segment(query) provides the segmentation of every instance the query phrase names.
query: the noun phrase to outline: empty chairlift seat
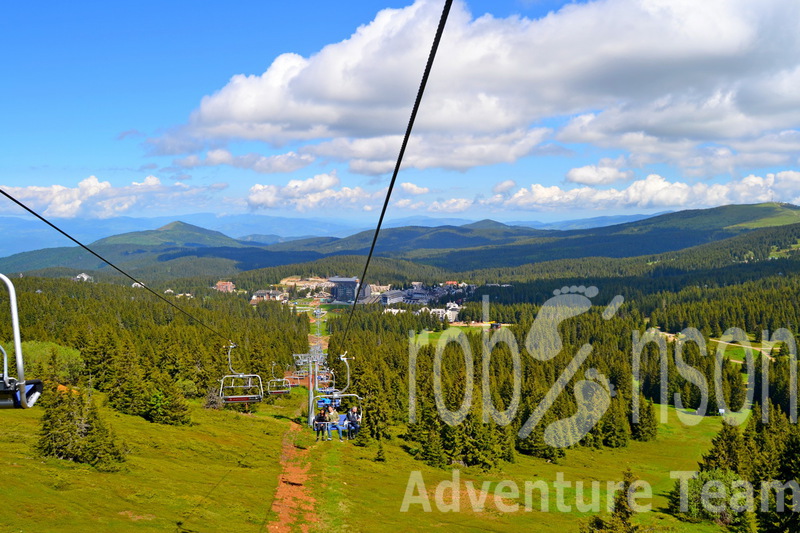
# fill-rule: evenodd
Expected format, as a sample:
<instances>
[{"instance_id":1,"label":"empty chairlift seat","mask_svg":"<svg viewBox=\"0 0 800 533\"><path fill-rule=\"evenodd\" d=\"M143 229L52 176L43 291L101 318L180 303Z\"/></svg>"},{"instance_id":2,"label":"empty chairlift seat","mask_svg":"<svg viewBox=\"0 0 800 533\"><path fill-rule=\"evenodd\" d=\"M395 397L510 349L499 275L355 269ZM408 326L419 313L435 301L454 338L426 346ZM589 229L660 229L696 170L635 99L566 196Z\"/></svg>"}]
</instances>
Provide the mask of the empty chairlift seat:
<instances>
[{"instance_id":1,"label":"empty chairlift seat","mask_svg":"<svg viewBox=\"0 0 800 533\"><path fill-rule=\"evenodd\" d=\"M43 383L39 380L26 380L25 376L20 333L16 294L13 284L5 275L0 274L0 281L4 282L8 290L11 312L12 328L16 367L16 377L12 377L9 373L9 364L7 352L0 345L0 353L2 353L2 367L0 371L0 409L23 409L32 407L43 393Z\"/></svg>"},{"instance_id":2,"label":"empty chairlift seat","mask_svg":"<svg viewBox=\"0 0 800 533\"><path fill-rule=\"evenodd\" d=\"M261 402L264 396L263 385L260 376L256 374L231 374L223 377L221 381L220 391L219 395L224 404L231 404L244 403L244 404Z\"/></svg>"},{"instance_id":3,"label":"empty chairlift seat","mask_svg":"<svg viewBox=\"0 0 800 533\"><path fill-rule=\"evenodd\" d=\"M24 384L18 383L13 379L9 379L10 382L7 387L4 375L0 375L0 409L8 409L13 408L20 409L26 407L32 407L40 397L43 391L43 383L39 380L26 380ZM24 390L25 404L21 401L20 389Z\"/></svg>"}]
</instances>

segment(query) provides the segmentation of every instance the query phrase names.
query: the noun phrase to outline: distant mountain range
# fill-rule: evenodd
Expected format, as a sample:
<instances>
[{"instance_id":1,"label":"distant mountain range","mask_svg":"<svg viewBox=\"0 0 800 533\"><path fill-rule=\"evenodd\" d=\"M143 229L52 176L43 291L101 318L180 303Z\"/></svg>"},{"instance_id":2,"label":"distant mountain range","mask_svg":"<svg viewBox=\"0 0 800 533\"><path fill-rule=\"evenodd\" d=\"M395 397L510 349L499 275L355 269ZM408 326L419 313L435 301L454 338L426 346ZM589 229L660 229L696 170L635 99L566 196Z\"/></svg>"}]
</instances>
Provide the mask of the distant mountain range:
<instances>
[{"instance_id":1,"label":"distant mountain range","mask_svg":"<svg viewBox=\"0 0 800 533\"><path fill-rule=\"evenodd\" d=\"M301 219L250 214L220 216L202 213L179 216L180 221L196 226L220 232L232 237L243 236L242 240L271 243L298 238L316 236L334 236L343 237L363 229L359 224L338 220L307 218ZM133 217L115 217L105 219L51 218L51 222L82 242L87 244L111 236L139 231L154 230L176 221L176 217L137 218ZM0 257L27 251L72 245L70 241L40 221L30 217L7 217L0 217L0 231L3 235ZM250 238L254 236L264 239L266 235L267 241Z\"/></svg>"},{"instance_id":2,"label":"distant mountain range","mask_svg":"<svg viewBox=\"0 0 800 533\"><path fill-rule=\"evenodd\" d=\"M372 225L331 219L279 217L253 214L220 216L204 213L180 216L180 221L196 226L220 232L230 237L253 244L272 244L312 237L346 237L360 231L369 229ZM72 243L56 231L32 217L0 217L0 232L3 236L0 257L46 248L68 246ZM111 236L139 231L155 230L175 221L175 217L138 218L134 217L116 217L99 220L94 219L58 218L50 219L53 223L83 243L89 243ZM550 223L531 221L512 222L507 224L543 229L583 229L639 220L649 215L630 215L626 216L599 217ZM385 221L384 228L392 228L408 226L433 227L446 226L459 226L476 222L471 219L416 216Z\"/></svg>"},{"instance_id":3,"label":"distant mountain range","mask_svg":"<svg viewBox=\"0 0 800 533\"><path fill-rule=\"evenodd\" d=\"M618 224L569 230L539 229L520 224L512 225L486 220L457 225L390 227L382 230L376 250L378 256L442 268L454 272L488 268L512 267L556 260L592 257L624 258L669 252L732 238L758 228L800 223L800 207L788 204L767 203L675 212ZM246 237L236 240L222 231L208 229L182 221L172 221L156 229L121 233L96 240L91 245L92 250L129 272L149 280L205 275L224 276L253 269L312 261L330 256L367 254L374 230L361 231L344 237L330 235L343 227L318 221L295 231L304 233L313 228L329 232L313 237L288 240L272 232L266 234L243 231ZM44 269L65 268L81 271L108 271L104 263L79 247L61 247L19 253L0 259L0 272L9 273L40 271ZM231 219L225 223L234 228L252 228L247 221Z\"/></svg>"}]
</instances>

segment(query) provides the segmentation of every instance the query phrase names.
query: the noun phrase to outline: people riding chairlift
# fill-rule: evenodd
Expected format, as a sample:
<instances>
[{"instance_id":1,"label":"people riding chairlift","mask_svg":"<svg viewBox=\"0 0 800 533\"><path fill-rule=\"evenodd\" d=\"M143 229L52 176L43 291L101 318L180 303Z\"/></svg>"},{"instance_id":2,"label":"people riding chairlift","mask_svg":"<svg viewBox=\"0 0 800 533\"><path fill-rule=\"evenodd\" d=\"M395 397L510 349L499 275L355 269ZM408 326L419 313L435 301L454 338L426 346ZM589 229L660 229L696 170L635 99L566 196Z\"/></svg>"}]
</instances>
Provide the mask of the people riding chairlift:
<instances>
[{"instance_id":1,"label":"people riding chairlift","mask_svg":"<svg viewBox=\"0 0 800 533\"><path fill-rule=\"evenodd\" d=\"M328 440L331 440L330 435L330 430L329 425L327 422L327 415L325 409L320 409L317 415L314 420L316 435L316 441L320 441L320 436L322 436L322 440L325 440L325 431L327 427L328 433Z\"/></svg>"},{"instance_id":2,"label":"people riding chairlift","mask_svg":"<svg viewBox=\"0 0 800 533\"><path fill-rule=\"evenodd\" d=\"M348 430L348 439L352 439L357 437L359 431L361 426L360 422L361 420L361 416L358 412L357 406L353 406L346 414L346 418Z\"/></svg>"},{"instance_id":3,"label":"people riding chairlift","mask_svg":"<svg viewBox=\"0 0 800 533\"><path fill-rule=\"evenodd\" d=\"M343 429L339 424L339 415L334 406L331 403L328 407L327 419L328 423L328 440L332 440L330 434L332 427L337 430L339 437L340 442L343 442Z\"/></svg>"}]
</instances>

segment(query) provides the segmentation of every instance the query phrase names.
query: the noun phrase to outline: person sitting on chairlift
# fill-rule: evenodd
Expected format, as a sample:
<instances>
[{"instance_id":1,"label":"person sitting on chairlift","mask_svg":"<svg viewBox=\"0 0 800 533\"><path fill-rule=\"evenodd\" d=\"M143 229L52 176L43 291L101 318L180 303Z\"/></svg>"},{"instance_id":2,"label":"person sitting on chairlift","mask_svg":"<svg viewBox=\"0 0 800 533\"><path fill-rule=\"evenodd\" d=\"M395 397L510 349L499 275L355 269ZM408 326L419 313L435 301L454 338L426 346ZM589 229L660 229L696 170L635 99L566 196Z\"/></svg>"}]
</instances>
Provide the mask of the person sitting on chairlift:
<instances>
[{"instance_id":1,"label":"person sitting on chairlift","mask_svg":"<svg viewBox=\"0 0 800 533\"><path fill-rule=\"evenodd\" d=\"M327 426L328 430L328 440L330 440L330 431L329 427L327 423L327 417L324 409L320 409L319 413L317 415L314 420L314 422L316 433L316 440L319 441L321 435L323 440L325 440L325 436L324 433Z\"/></svg>"},{"instance_id":2,"label":"person sitting on chairlift","mask_svg":"<svg viewBox=\"0 0 800 533\"><path fill-rule=\"evenodd\" d=\"M328 406L328 410L327 419L329 423L328 426L328 440L331 440L330 429L331 425L336 425L337 430L339 437L340 442L343 442L342 433L342 429L338 425L339 419L339 415L334 406L332 404Z\"/></svg>"},{"instance_id":3,"label":"person sitting on chairlift","mask_svg":"<svg viewBox=\"0 0 800 533\"><path fill-rule=\"evenodd\" d=\"M357 406L354 406L347 412L346 417L348 428L348 439L356 438L360 429L360 424L361 416L357 410Z\"/></svg>"}]
</instances>

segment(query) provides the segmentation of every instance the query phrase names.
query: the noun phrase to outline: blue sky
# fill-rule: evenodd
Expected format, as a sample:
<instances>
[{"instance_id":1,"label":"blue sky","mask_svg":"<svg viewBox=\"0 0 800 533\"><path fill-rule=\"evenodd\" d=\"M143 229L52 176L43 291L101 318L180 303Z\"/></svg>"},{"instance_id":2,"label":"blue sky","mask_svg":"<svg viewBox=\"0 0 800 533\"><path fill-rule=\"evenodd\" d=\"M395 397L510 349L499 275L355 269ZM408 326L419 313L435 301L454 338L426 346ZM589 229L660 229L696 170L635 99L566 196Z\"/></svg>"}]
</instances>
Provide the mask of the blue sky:
<instances>
[{"instance_id":1,"label":"blue sky","mask_svg":"<svg viewBox=\"0 0 800 533\"><path fill-rule=\"evenodd\" d=\"M318 216L365 221L376 220L442 5L440 0L410 2L239 2L224 6L215 2L15 3L5 6L0 28L3 62L0 186L46 215L65 217L156 216L200 212ZM796 29L800 8L795 0L706 0L612 0L581 2L510 1L455 2L391 205L390 218L421 215L506 220L553 220L626 213L642 213L771 200L800 203L800 37ZM0 214L18 214L16 207L0 204Z\"/></svg>"}]
</instances>

